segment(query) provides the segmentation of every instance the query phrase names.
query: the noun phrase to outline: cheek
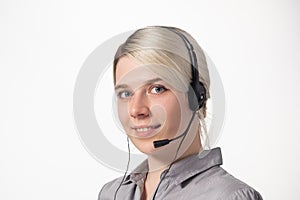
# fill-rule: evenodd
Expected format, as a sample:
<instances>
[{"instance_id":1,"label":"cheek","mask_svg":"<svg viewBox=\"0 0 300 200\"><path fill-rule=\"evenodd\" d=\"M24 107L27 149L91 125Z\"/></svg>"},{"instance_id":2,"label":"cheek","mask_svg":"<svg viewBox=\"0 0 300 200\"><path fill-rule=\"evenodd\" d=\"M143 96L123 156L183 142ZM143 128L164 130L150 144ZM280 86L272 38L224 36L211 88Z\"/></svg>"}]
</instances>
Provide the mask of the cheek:
<instances>
[{"instance_id":1,"label":"cheek","mask_svg":"<svg viewBox=\"0 0 300 200\"><path fill-rule=\"evenodd\" d=\"M180 132L184 131L189 120L189 116L191 115L191 110L189 109L188 100L187 100L185 95L183 94L176 94L174 98L170 98L168 102L168 104L166 104L167 114L168 112L168 118L167 116L169 126L175 131L176 130Z\"/></svg>"},{"instance_id":2,"label":"cheek","mask_svg":"<svg viewBox=\"0 0 300 200\"><path fill-rule=\"evenodd\" d=\"M177 129L179 126L181 119L181 111L180 104L176 96L174 95L172 95L160 102L160 107L163 111L164 115L163 118L167 121L165 121L168 128L175 129Z\"/></svg>"},{"instance_id":3,"label":"cheek","mask_svg":"<svg viewBox=\"0 0 300 200\"><path fill-rule=\"evenodd\" d=\"M128 107L127 103L119 102L117 103L118 111L118 115L119 119L123 126L123 128L125 128L128 121L129 120Z\"/></svg>"},{"instance_id":4,"label":"cheek","mask_svg":"<svg viewBox=\"0 0 300 200\"><path fill-rule=\"evenodd\" d=\"M180 104L176 102L177 103L173 102L172 105L170 102L168 109L167 107L168 111L167 110L168 115L167 118L169 126L170 126L174 129L178 130L181 123L181 113Z\"/></svg>"}]
</instances>

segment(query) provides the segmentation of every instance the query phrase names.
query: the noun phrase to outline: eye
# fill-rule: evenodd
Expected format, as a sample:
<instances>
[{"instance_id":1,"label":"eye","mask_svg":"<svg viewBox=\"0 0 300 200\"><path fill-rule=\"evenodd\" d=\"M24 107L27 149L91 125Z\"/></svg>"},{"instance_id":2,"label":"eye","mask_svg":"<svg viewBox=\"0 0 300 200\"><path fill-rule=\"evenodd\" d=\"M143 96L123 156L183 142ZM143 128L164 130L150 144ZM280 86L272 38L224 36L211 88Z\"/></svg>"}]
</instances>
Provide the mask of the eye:
<instances>
[{"instance_id":1,"label":"eye","mask_svg":"<svg viewBox=\"0 0 300 200\"><path fill-rule=\"evenodd\" d=\"M164 86L158 85L154 86L153 85L150 89L150 93L157 94L159 94L165 92L167 90Z\"/></svg>"},{"instance_id":2,"label":"eye","mask_svg":"<svg viewBox=\"0 0 300 200\"><path fill-rule=\"evenodd\" d=\"M130 98L128 97L132 96L132 92L128 91L121 91L117 93L118 98L123 99Z\"/></svg>"}]
</instances>

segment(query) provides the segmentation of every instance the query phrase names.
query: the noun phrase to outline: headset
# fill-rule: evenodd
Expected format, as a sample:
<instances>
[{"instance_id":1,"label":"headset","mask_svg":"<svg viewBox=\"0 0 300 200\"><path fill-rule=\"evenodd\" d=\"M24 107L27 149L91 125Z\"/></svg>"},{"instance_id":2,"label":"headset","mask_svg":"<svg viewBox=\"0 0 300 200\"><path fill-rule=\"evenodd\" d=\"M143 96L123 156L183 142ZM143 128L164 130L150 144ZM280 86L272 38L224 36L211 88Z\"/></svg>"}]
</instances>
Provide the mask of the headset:
<instances>
[{"instance_id":1,"label":"headset","mask_svg":"<svg viewBox=\"0 0 300 200\"><path fill-rule=\"evenodd\" d=\"M165 139L154 141L153 144L155 148L161 147L166 145L173 141L178 139L186 135L188 131L195 114L195 112L201 108L206 100L207 99L206 94L206 90L202 82L199 81L199 75L197 59L194 49L192 45L189 41L184 34L176 30L176 28L172 27L164 27L164 26L161 28L166 28L181 37L184 42L186 47L187 47L190 59L191 65L192 80L189 87L188 94L188 100L190 109L193 111L193 115L187 128L183 133L176 137L171 139Z\"/></svg>"},{"instance_id":2,"label":"headset","mask_svg":"<svg viewBox=\"0 0 300 200\"><path fill-rule=\"evenodd\" d=\"M176 31L175 28L169 27L165 27L167 28L181 37L185 44L188 50L189 55L191 63L192 79L191 83L189 88L188 95L189 106L192 111L196 111L200 109L203 105L206 100L206 90L202 82L199 81L199 75L197 59L194 49L192 45L183 33Z\"/></svg>"},{"instance_id":3,"label":"headset","mask_svg":"<svg viewBox=\"0 0 300 200\"><path fill-rule=\"evenodd\" d=\"M197 59L193 46L182 32L178 31L175 27L159 26L159 27L168 29L179 36L183 41L188 50L189 55L191 64L191 68L192 78L189 88L188 93L188 97L189 107L193 112L193 114L186 129L183 133L176 137L171 139L165 139L152 142L155 148L167 145L172 141L176 140L182 137L178 147L173 161L168 168L161 179L155 191L152 199L154 200L160 185L162 181L166 176L177 157L180 148L188 132L196 112L203 107L204 103L207 99L206 94L206 90L202 82L199 81L199 75ZM127 167L126 171L121 182L116 191L114 195L114 199L116 199L117 193L120 188L127 173L130 160L130 150L129 146L128 137L127 137L129 156Z\"/></svg>"}]
</instances>

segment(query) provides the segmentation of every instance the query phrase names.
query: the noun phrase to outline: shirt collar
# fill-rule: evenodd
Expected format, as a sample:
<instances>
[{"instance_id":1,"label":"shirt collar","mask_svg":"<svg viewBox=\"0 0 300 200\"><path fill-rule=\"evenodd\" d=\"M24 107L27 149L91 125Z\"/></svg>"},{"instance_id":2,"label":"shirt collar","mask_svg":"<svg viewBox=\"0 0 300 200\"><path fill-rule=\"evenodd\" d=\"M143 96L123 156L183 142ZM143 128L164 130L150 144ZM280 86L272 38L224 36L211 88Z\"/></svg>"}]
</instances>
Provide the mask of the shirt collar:
<instances>
[{"instance_id":1,"label":"shirt collar","mask_svg":"<svg viewBox=\"0 0 300 200\"><path fill-rule=\"evenodd\" d=\"M222 160L221 149L219 148L213 148L215 149L201 151L201 153L197 155L193 155L181 160L176 163L174 163L167 175L167 176L174 177L174 181L176 185L181 183L188 179L209 169L213 167L222 165L223 161Z\"/></svg>"},{"instance_id":2,"label":"shirt collar","mask_svg":"<svg viewBox=\"0 0 300 200\"><path fill-rule=\"evenodd\" d=\"M147 159L145 160L139 165L128 175L126 177L123 182L123 184L127 184L133 182L137 183L138 182L142 180L143 181L145 180L146 176L147 173L149 169L148 166L148 161Z\"/></svg>"},{"instance_id":3,"label":"shirt collar","mask_svg":"<svg viewBox=\"0 0 300 200\"><path fill-rule=\"evenodd\" d=\"M219 147L209 150L204 150L199 154L190 156L176 162L172 165L169 171L165 177L173 177L176 185L181 183L186 180L195 175L203 172L215 166L222 165L222 160L221 149ZM145 180L148 169L148 163L146 159L134 170L125 178L123 184L127 184L133 181L136 183ZM166 169L163 173L166 173Z\"/></svg>"}]
</instances>

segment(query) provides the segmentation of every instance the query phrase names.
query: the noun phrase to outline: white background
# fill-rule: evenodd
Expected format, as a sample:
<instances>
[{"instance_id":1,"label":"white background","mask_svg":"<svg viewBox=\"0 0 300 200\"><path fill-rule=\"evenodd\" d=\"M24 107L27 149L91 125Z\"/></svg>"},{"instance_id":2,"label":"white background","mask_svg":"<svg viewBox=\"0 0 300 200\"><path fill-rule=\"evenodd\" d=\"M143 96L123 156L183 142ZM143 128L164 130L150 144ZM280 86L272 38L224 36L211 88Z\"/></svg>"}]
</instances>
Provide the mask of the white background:
<instances>
[{"instance_id":1,"label":"white background","mask_svg":"<svg viewBox=\"0 0 300 200\"><path fill-rule=\"evenodd\" d=\"M265 199L279 200L284 199L299 199L300 195L300 155L299 135L300 95L300 55L300 2L296 0L272 0L182 1L98 1L76 1L0 0L0 7L0 144L0 199L10 200L23 199L37 200L68 199L96 199L103 184L122 174L100 165L83 147L76 132L72 111L72 97L76 77L84 61L91 52L104 41L117 34L149 25L167 25L180 27L192 34L214 62L222 78L225 89L226 101L226 118L221 138L218 145L222 147L224 163L224 168L259 191Z\"/></svg>"}]
</instances>

